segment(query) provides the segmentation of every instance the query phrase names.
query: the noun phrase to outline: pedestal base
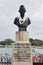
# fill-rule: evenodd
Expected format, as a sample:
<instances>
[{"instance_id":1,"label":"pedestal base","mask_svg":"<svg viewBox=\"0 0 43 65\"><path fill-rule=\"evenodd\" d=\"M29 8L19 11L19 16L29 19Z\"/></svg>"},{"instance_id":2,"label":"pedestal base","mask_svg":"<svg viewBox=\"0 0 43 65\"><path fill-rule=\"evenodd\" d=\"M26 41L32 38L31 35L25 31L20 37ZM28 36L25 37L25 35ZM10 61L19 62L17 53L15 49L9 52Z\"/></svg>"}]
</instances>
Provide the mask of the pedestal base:
<instances>
[{"instance_id":1,"label":"pedestal base","mask_svg":"<svg viewBox=\"0 0 43 65\"><path fill-rule=\"evenodd\" d=\"M12 55L12 65L32 65L32 56L31 43L29 41L29 34L28 33L30 32L24 31L17 31L16 34L16 41L13 46Z\"/></svg>"},{"instance_id":2,"label":"pedestal base","mask_svg":"<svg viewBox=\"0 0 43 65\"><path fill-rule=\"evenodd\" d=\"M32 65L32 56L31 43L29 41L25 42L26 41L22 42L24 41L17 41L19 42L15 42L13 46L12 57L12 65Z\"/></svg>"},{"instance_id":3,"label":"pedestal base","mask_svg":"<svg viewBox=\"0 0 43 65\"><path fill-rule=\"evenodd\" d=\"M32 63L30 62L13 62L13 65L32 65Z\"/></svg>"}]
</instances>

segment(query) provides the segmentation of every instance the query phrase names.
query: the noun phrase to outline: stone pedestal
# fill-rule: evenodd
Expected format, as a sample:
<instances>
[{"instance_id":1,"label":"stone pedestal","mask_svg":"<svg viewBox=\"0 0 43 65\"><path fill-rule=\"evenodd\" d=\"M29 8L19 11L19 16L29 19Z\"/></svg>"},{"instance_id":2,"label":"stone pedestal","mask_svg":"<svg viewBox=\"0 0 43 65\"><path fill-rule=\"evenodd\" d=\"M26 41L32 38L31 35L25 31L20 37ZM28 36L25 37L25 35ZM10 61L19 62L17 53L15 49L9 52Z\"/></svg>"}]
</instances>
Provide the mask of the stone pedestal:
<instances>
[{"instance_id":1,"label":"stone pedestal","mask_svg":"<svg viewBox=\"0 0 43 65\"><path fill-rule=\"evenodd\" d=\"M16 32L16 41L29 41L29 32L21 31L20 32Z\"/></svg>"},{"instance_id":2,"label":"stone pedestal","mask_svg":"<svg viewBox=\"0 0 43 65\"><path fill-rule=\"evenodd\" d=\"M16 32L16 40L13 46L12 55L12 65L32 65L32 56L31 43L29 41L29 34L28 33L30 32L24 31L19 31L21 32Z\"/></svg>"}]
</instances>

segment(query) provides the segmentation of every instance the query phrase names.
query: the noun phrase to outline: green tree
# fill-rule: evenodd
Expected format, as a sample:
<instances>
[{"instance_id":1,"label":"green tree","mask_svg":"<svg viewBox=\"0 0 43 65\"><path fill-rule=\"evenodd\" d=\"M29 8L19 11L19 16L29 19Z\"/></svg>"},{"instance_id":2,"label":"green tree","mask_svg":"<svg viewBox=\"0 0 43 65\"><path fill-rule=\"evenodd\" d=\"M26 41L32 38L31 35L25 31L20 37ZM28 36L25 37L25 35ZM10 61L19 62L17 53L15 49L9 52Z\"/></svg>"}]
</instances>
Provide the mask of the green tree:
<instances>
[{"instance_id":1,"label":"green tree","mask_svg":"<svg viewBox=\"0 0 43 65\"><path fill-rule=\"evenodd\" d=\"M14 41L10 39L5 39L5 40L0 42L1 45L12 45L10 44L15 42Z\"/></svg>"},{"instance_id":2,"label":"green tree","mask_svg":"<svg viewBox=\"0 0 43 65\"><path fill-rule=\"evenodd\" d=\"M43 41L38 39L34 39L30 38L31 45L35 46L39 46L43 45Z\"/></svg>"}]
</instances>

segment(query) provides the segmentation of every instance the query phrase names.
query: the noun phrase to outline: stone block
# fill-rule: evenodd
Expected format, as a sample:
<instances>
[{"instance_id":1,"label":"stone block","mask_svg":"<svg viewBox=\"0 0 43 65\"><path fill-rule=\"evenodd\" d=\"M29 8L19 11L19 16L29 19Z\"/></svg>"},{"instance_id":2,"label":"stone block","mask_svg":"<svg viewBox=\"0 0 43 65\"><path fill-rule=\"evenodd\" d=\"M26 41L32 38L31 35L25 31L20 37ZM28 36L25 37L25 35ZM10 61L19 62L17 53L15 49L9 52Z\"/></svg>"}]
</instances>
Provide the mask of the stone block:
<instances>
[{"instance_id":1,"label":"stone block","mask_svg":"<svg viewBox=\"0 0 43 65\"><path fill-rule=\"evenodd\" d=\"M16 32L16 41L29 41L29 32L27 31L20 31Z\"/></svg>"}]
</instances>

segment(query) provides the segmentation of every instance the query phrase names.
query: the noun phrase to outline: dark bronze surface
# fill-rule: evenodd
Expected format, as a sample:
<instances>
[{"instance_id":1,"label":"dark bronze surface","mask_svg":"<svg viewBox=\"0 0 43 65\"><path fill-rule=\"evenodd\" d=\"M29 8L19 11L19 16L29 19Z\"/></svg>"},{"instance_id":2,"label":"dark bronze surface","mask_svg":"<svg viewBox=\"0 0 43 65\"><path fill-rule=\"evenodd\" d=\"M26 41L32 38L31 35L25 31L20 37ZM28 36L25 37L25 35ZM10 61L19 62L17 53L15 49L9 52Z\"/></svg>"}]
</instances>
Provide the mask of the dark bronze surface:
<instances>
[{"instance_id":1,"label":"dark bronze surface","mask_svg":"<svg viewBox=\"0 0 43 65\"><path fill-rule=\"evenodd\" d=\"M16 17L14 21L14 24L18 26L19 27L19 31L26 31L27 30L27 26L31 23L30 19L28 17L24 20L26 21L21 21L21 23L24 22L23 24L20 24L19 17ZM24 6L25 5L21 5L19 9L19 11L21 19L23 19L25 15L26 10Z\"/></svg>"}]
</instances>

